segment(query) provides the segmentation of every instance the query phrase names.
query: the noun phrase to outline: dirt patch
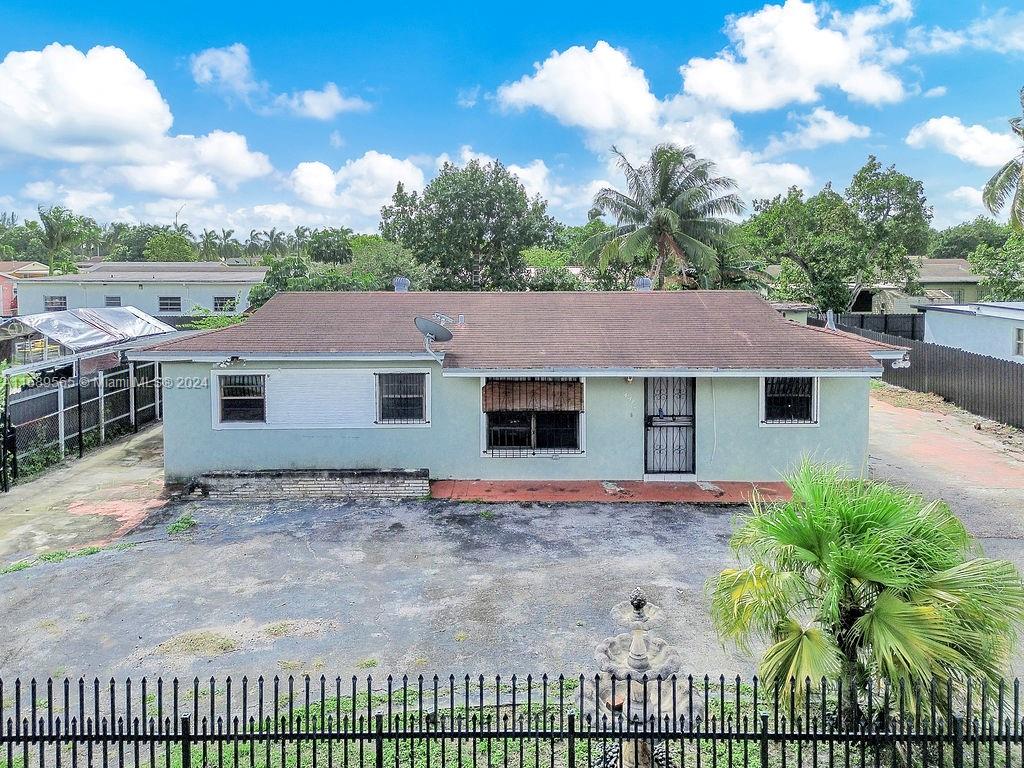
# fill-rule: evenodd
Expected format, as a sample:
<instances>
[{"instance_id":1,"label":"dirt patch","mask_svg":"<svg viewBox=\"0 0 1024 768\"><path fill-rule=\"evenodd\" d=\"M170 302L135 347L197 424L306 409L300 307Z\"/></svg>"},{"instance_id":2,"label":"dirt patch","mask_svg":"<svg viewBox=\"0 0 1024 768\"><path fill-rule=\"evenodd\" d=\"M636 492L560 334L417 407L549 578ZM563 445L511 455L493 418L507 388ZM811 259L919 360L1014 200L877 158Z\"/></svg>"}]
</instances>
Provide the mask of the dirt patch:
<instances>
[{"instance_id":1,"label":"dirt patch","mask_svg":"<svg viewBox=\"0 0 1024 768\"><path fill-rule=\"evenodd\" d=\"M237 624L190 631L176 635L159 644L152 653L183 657L211 658L241 650L249 651L259 648L268 648L277 640L295 637L312 637L338 628L334 622L323 620L288 619L265 624L257 624L251 621L244 621Z\"/></svg>"},{"instance_id":2,"label":"dirt patch","mask_svg":"<svg viewBox=\"0 0 1024 768\"><path fill-rule=\"evenodd\" d=\"M1024 431L1005 424L982 417L964 410L934 394L913 391L880 382L873 382L870 397L897 407L947 415L978 432L989 436L1000 442L1010 452L1024 454Z\"/></svg>"}]
</instances>

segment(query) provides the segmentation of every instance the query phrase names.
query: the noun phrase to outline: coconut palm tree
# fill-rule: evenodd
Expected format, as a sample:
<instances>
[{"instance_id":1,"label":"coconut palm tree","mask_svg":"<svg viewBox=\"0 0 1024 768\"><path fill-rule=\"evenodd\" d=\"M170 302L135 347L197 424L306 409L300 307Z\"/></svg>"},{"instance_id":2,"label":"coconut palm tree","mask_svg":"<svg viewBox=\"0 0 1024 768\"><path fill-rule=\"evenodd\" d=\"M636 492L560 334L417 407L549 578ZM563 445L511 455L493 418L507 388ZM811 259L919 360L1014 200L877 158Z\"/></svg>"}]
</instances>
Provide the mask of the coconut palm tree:
<instances>
[{"instance_id":1,"label":"coconut palm tree","mask_svg":"<svg viewBox=\"0 0 1024 768\"><path fill-rule=\"evenodd\" d=\"M217 253L218 235L214 230L208 229L204 229L199 239L198 246L201 261L211 261L216 259Z\"/></svg>"},{"instance_id":2,"label":"coconut palm tree","mask_svg":"<svg viewBox=\"0 0 1024 768\"><path fill-rule=\"evenodd\" d=\"M264 241L263 234L257 230L252 229L248 238L245 244L245 252L250 264L255 264L259 259L259 257L264 248Z\"/></svg>"},{"instance_id":3,"label":"coconut palm tree","mask_svg":"<svg viewBox=\"0 0 1024 768\"><path fill-rule=\"evenodd\" d=\"M743 565L726 569L710 582L713 620L720 634L744 647L753 638L767 643L760 669L766 682L842 677L865 685L875 680L917 685L935 678L960 682L966 677L996 678L1013 654L1016 632L1024 620L1024 583L1012 563L975 556L976 545L961 523L941 501L928 502L909 491L868 480L845 480L837 469L805 463L789 480L793 500L767 505L754 500L749 514L741 518L730 543Z\"/></svg>"},{"instance_id":4,"label":"coconut palm tree","mask_svg":"<svg viewBox=\"0 0 1024 768\"><path fill-rule=\"evenodd\" d=\"M1018 154L1006 162L991 178L986 184L983 191L983 203L994 214L998 213L1009 200L1010 210L1009 220L1012 227L1017 230L1024 230L1024 145L1023 143ZM1009 120L1010 128L1017 137L1024 142L1024 115ZM1019 93L1021 109L1024 113L1024 87Z\"/></svg>"},{"instance_id":5,"label":"coconut palm tree","mask_svg":"<svg viewBox=\"0 0 1024 768\"><path fill-rule=\"evenodd\" d=\"M766 290L771 283L771 278L764 269L763 265L754 258L743 244L734 240L730 234L727 239L716 242L713 257L704 261L702 270L693 269L692 278L701 289Z\"/></svg>"},{"instance_id":6,"label":"coconut palm tree","mask_svg":"<svg viewBox=\"0 0 1024 768\"><path fill-rule=\"evenodd\" d=\"M287 237L286 233L275 228L262 232L262 244L267 253L278 256L286 254L289 249Z\"/></svg>"},{"instance_id":7,"label":"coconut palm tree","mask_svg":"<svg viewBox=\"0 0 1024 768\"><path fill-rule=\"evenodd\" d=\"M729 224L723 217L730 214L738 214L744 209L733 180L718 175L713 161L698 157L692 147L681 148L672 144L662 144L654 147L648 160L640 166L633 166L622 152L612 147L626 180L626 193L608 187L601 190L594 197L594 208L614 219L615 226L590 238L585 247L589 260L603 267L616 259L648 268L656 287L661 288L672 261L676 262L679 274L688 275L691 266L701 271L703 265L714 256L714 241L725 234Z\"/></svg>"},{"instance_id":8,"label":"coconut palm tree","mask_svg":"<svg viewBox=\"0 0 1024 768\"><path fill-rule=\"evenodd\" d=\"M51 275L56 260L70 255L70 251L81 242L87 233L83 226L80 218L74 215L72 211L62 206L56 205L46 208L40 205L37 210L42 228L42 242L47 255L47 262Z\"/></svg>"}]
</instances>

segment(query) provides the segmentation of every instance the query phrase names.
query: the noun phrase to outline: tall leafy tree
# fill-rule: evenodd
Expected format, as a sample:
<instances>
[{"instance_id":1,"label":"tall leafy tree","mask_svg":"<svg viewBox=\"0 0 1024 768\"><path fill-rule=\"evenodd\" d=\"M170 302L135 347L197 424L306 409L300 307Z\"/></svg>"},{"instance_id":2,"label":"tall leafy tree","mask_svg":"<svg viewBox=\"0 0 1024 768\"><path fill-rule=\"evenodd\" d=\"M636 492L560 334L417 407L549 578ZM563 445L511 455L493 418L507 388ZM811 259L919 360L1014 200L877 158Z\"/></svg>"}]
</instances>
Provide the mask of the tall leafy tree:
<instances>
[{"instance_id":1,"label":"tall leafy tree","mask_svg":"<svg viewBox=\"0 0 1024 768\"><path fill-rule=\"evenodd\" d=\"M351 240L353 234L350 229L342 227L340 228L325 228L314 231L308 238L305 245L305 251L310 258L316 261L327 263L341 264L351 262L353 254Z\"/></svg>"},{"instance_id":2,"label":"tall leafy tree","mask_svg":"<svg viewBox=\"0 0 1024 768\"><path fill-rule=\"evenodd\" d=\"M170 230L157 233L149 239L144 250L145 260L156 262L182 262L197 261L198 253L190 240L178 231Z\"/></svg>"},{"instance_id":3,"label":"tall leafy tree","mask_svg":"<svg viewBox=\"0 0 1024 768\"><path fill-rule=\"evenodd\" d=\"M999 248L982 243L970 256L971 267L982 277L979 286L982 294L987 300L998 301L1024 301L1024 233L1015 233Z\"/></svg>"},{"instance_id":4,"label":"tall leafy tree","mask_svg":"<svg viewBox=\"0 0 1024 768\"><path fill-rule=\"evenodd\" d=\"M763 679L774 684L841 677L865 683L881 680L893 684L927 684L931 679L996 678L1012 657L1018 631L1024 622L1024 582L1011 562L976 557L976 545L961 523L941 501L929 502L907 490L865 480L846 480L837 469L805 463L788 481L792 489L792 500L766 505L755 500L748 515L740 519L730 543L741 563L712 578L712 617L721 636L745 646L753 638L768 644L760 663Z\"/></svg>"},{"instance_id":5,"label":"tall leafy tree","mask_svg":"<svg viewBox=\"0 0 1024 768\"><path fill-rule=\"evenodd\" d=\"M986 184L983 191L983 201L987 208L995 215L1009 203L1009 224L1018 231L1024 229L1024 143L1022 143L1020 150L1016 156L1008 160L990 179ZM1024 142L1024 115L1009 119L1010 130L1023 142ZM1019 93L1020 106L1024 113L1024 87Z\"/></svg>"},{"instance_id":6,"label":"tall leafy tree","mask_svg":"<svg viewBox=\"0 0 1024 768\"><path fill-rule=\"evenodd\" d=\"M725 216L739 214L743 207L733 180L718 174L714 162L697 156L693 148L663 144L654 147L646 163L635 167L618 148L612 147L625 178L626 193L610 188L601 189L594 198L594 207L614 220L615 224L611 229L597 233L590 238L587 245L591 258L603 267L615 259L648 267L657 289L662 287L667 273L673 265L684 276L691 265L699 271L714 257L714 242L725 235L728 225Z\"/></svg>"},{"instance_id":7,"label":"tall leafy tree","mask_svg":"<svg viewBox=\"0 0 1024 768\"><path fill-rule=\"evenodd\" d=\"M473 160L461 168L447 163L420 195L407 193L399 184L390 204L382 209L380 231L388 239L396 238L430 269L430 288L446 290L511 290L523 288L525 274L523 249L550 241L554 224L546 211L547 203L538 197L530 198L517 178L498 161L485 164Z\"/></svg>"},{"instance_id":8,"label":"tall leafy tree","mask_svg":"<svg viewBox=\"0 0 1024 768\"><path fill-rule=\"evenodd\" d=\"M912 286L917 276L917 266L912 256L926 253L930 236L929 224L932 214L926 200L921 182L901 173L893 167L883 168L876 158L870 157L841 196L829 183L816 195L806 198L803 191L793 186L785 195L754 202L754 215L740 226L740 235L753 256L766 264L794 264L805 273L807 292L802 298L824 309L848 311L862 287L884 282Z\"/></svg>"},{"instance_id":9,"label":"tall leafy tree","mask_svg":"<svg viewBox=\"0 0 1024 768\"><path fill-rule=\"evenodd\" d=\"M931 241L929 256L933 258L968 258L979 246L984 244L997 249L1003 247L1012 231L1008 226L1003 225L988 217L979 216L971 221L961 223L947 228L934 234Z\"/></svg>"}]
</instances>

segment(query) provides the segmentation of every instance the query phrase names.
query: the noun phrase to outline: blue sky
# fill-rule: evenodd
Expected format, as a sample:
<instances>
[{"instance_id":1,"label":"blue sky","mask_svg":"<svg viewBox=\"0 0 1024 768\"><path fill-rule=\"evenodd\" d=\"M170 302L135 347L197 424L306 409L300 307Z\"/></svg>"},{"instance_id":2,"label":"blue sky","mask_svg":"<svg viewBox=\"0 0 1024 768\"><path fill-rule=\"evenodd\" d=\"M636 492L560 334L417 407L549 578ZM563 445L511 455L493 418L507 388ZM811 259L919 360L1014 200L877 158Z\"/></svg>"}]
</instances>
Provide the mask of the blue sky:
<instances>
[{"instance_id":1,"label":"blue sky","mask_svg":"<svg viewBox=\"0 0 1024 768\"><path fill-rule=\"evenodd\" d=\"M792 183L814 191L829 180L842 187L870 153L923 180L940 227L981 213L979 190L994 168L1018 151L1005 124L1019 109L1016 92L1024 83L1024 10L1000 3L884 1L826 4L790 0L784 3L648 4L640 14L619 4L518 3L502 6L479 4L292 4L177 3L170 7L139 3L66 4L6 3L0 37L0 208L31 216L37 204L64 203L101 221L184 219L196 229L345 225L369 232L397 180L415 188L428 182L442 162L498 157L519 175L528 190L546 196L556 217L571 223L583 221L594 190L620 181L608 149L614 144L636 160L659 140L693 144L737 180L746 199L782 192Z\"/></svg>"}]
</instances>

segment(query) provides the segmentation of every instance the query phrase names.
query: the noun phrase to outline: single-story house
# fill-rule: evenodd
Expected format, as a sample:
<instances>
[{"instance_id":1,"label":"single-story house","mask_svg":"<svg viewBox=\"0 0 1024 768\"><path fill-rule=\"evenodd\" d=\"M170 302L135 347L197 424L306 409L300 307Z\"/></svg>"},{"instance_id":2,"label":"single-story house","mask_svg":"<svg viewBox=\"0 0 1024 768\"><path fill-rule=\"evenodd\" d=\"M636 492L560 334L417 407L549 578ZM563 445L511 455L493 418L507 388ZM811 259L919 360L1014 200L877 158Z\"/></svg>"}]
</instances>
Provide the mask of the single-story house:
<instances>
[{"instance_id":1,"label":"single-story house","mask_svg":"<svg viewBox=\"0 0 1024 768\"><path fill-rule=\"evenodd\" d=\"M187 483L210 474L290 470L424 469L439 479L773 481L809 455L863 473L867 457L869 380L882 374L882 360L902 358L904 350L853 335L787 321L756 293L744 291L445 293L441 292L281 293L237 326L193 335L129 353L130 359L158 361L163 366L165 467L168 483ZM453 338L431 343L413 323L419 317L441 322Z\"/></svg>"},{"instance_id":2,"label":"single-story house","mask_svg":"<svg viewBox=\"0 0 1024 768\"><path fill-rule=\"evenodd\" d=\"M1024 364L1024 302L980 302L969 304L920 306L921 311L925 312L925 341Z\"/></svg>"},{"instance_id":3,"label":"single-story house","mask_svg":"<svg viewBox=\"0 0 1024 768\"><path fill-rule=\"evenodd\" d=\"M38 278L49 274L49 269L46 265L36 261L0 261L0 317L7 317L17 314L17 297L16 282L21 279Z\"/></svg>"},{"instance_id":4,"label":"single-story house","mask_svg":"<svg viewBox=\"0 0 1024 768\"><path fill-rule=\"evenodd\" d=\"M249 292L253 285L261 282L267 270L261 267L231 267L219 262L100 262L96 266L78 274L60 275L18 281L19 314L28 314L79 308L133 306L151 315L173 323L175 319L193 315L196 307L218 314L236 314L247 310Z\"/></svg>"}]
</instances>

